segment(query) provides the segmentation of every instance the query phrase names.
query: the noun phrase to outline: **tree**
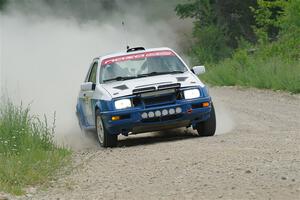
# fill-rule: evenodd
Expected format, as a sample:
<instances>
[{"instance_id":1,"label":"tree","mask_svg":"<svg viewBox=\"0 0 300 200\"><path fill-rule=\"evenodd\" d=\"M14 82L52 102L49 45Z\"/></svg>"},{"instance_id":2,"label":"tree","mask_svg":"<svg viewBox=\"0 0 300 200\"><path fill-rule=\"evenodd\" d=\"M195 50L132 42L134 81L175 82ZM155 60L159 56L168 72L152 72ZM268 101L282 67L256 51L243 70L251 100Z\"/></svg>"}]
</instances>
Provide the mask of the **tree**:
<instances>
[{"instance_id":1,"label":"tree","mask_svg":"<svg viewBox=\"0 0 300 200\"><path fill-rule=\"evenodd\" d=\"M285 7L288 3L290 1L284 0L257 0L258 5L257 8L251 8L255 18L256 24L256 25L254 29L258 37L260 42L264 42L272 41L276 40L280 29L280 18L284 12Z\"/></svg>"},{"instance_id":2,"label":"tree","mask_svg":"<svg viewBox=\"0 0 300 200\"><path fill-rule=\"evenodd\" d=\"M190 18L194 19L194 28L193 35L195 42L191 49L192 54L196 55L200 60L208 62L215 62L229 56L233 50L238 47L238 43L241 38L251 42L256 42L256 37L252 27L256 23L250 7L255 8L257 5L255 0L245 0L241 1L231 0L194 0L187 3L176 5L175 11L180 18Z\"/></svg>"},{"instance_id":3,"label":"tree","mask_svg":"<svg viewBox=\"0 0 300 200\"><path fill-rule=\"evenodd\" d=\"M0 11L3 10L5 5L6 5L7 1L8 0L0 0Z\"/></svg>"}]
</instances>

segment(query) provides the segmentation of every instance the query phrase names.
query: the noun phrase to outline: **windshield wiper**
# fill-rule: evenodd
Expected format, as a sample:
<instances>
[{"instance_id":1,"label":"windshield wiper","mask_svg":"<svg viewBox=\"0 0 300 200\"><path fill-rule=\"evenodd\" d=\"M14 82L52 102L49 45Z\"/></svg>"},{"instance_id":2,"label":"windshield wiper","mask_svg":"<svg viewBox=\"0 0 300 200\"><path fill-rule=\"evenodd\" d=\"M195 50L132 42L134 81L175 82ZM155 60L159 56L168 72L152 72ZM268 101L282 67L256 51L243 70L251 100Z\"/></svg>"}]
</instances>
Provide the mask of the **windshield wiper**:
<instances>
[{"instance_id":1,"label":"windshield wiper","mask_svg":"<svg viewBox=\"0 0 300 200\"><path fill-rule=\"evenodd\" d=\"M171 72L167 71L169 72L153 72L146 74L140 74L136 76L125 76L127 77L119 76L111 79L103 80L103 83L111 81L120 81L132 79L144 77L153 76L160 75L169 74L184 73L184 71L169 71Z\"/></svg>"},{"instance_id":2,"label":"windshield wiper","mask_svg":"<svg viewBox=\"0 0 300 200\"><path fill-rule=\"evenodd\" d=\"M150 72L152 73L142 74L136 75L139 77L145 77L158 75L163 74L165 74L165 71L164 73L162 72Z\"/></svg>"},{"instance_id":3,"label":"windshield wiper","mask_svg":"<svg viewBox=\"0 0 300 200\"><path fill-rule=\"evenodd\" d=\"M153 76L160 75L169 74L184 73L184 71L167 71L165 72L153 72L146 74L139 74L138 77L144 77Z\"/></svg>"},{"instance_id":4,"label":"windshield wiper","mask_svg":"<svg viewBox=\"0 0 300 200\"><path fill-rule=\"evenodd\" d=\"M136 76L129 76L125 77L119 76L111 79L103 80L103 83L111 81L120 81L132 79L137 78Z\"/></svg>"},{"instance_id":5,"label":"windshield wiper","mask_svg":"<svg viewBox=\"0 0 300 200\"><path fill-rule=\"evenodd\" d=\"M186 71L175 70L177 71L168 72L171 74L184 73Z\"/></svg>"}]
</instances>

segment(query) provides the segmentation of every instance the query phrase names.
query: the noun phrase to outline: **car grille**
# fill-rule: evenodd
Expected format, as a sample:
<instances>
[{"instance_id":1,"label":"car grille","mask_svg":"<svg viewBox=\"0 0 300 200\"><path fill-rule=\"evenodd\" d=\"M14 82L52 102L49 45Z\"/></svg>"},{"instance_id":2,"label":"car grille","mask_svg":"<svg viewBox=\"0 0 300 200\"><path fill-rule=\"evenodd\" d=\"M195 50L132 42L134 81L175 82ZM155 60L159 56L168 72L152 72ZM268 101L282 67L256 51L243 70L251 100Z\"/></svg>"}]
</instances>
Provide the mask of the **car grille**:
<instances>
[{"instance_id":1,"label":"car grille","mask_svg":"<svg viewBox=\"0 0 300 200\"><path fill-rule=\"evenodd\" d=\"M168 95L152 97L143 98L142 101L143 101L145 106L148 107L154 106L158 105L171 104L175 103L175 96L174 94L170 94Z\"/></svg>"},{"instance_id":2,"label":"car grille","mask_svg":"<svg viewBox=\"0 0 300 200\"><path fill-rule=\"evenodd\" d=\"M143 92L138 94L133 98L133 102L134 106L140 106L146 108L158 106L169 105L175 104L177 100L181 100L183 95L181 91L176 88L174 88L179 86L179 84L171 84L167 85L159 86L159 88L163 87L163 89L154 91ZM145 88L143 88L143 91L145 91Z\"/></svg>"},{"instance_id":3,"label":"car grille","mask_svg":"<svg viewBox=\"0 0 300 200\"><path fill-rule=\"evenodd\" d=\"M154 91L157 89L154 87L147 87L145 88L135 89L133 90L133 94L136 94L150 92Z\"/></svg>"}]
</instances>

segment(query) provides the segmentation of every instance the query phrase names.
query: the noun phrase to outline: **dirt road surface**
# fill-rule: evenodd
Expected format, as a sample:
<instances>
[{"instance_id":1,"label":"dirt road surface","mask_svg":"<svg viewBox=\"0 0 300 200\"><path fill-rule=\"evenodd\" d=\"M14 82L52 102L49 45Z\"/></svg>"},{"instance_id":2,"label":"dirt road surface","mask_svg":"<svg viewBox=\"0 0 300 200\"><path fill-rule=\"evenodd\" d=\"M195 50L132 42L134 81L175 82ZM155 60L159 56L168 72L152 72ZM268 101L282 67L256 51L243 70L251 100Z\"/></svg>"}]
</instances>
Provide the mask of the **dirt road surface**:
<instances>
[{"instance_id":1,"label":"dirt road surface","mask_svg":"<svg viewBox=\"0 0 300 200\"><path fill-rule=\"evenodd\" d=\"M58 199L62 200L77 199L203 199L288 199L300 199L300 96L280 92L276 92L253 89L226 88L212 88L210 92L214 99L217 112L218 133L215 137L205 138L193 137L193 131L174 130L167 132L132 136L121 141L118 148L110 149L104 149L97 147L77 151L74 156L75 169L69 175L65 175L52 182L47 189L39 189L33 194L29 194L21 199Z\"/></svg>"}]
</instances>

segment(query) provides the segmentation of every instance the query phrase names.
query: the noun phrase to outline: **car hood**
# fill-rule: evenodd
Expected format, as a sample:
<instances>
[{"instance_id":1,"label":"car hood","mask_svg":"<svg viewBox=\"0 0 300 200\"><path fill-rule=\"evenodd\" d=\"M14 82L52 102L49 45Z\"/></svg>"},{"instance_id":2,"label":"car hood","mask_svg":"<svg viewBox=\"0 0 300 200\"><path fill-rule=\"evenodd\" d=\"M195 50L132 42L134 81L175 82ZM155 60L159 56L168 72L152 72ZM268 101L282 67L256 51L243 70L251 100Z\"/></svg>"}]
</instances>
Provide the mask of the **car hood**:
<instances>
[{"instance_id":1,"label":"car hood","mask_svg":"<svg viewBox=\"0 0 300 200\"><path fill-rule=\"evenodd\" d=\"M176 74L160 75L141 78L133 79L122 81L116 81L108 83L102 84L101 86L113 97L111 98L116 98L124 96L132 95L134 89L139 89L149 87L156 87L156 88L161 85L165 85L175 83L180 83L182 88L183 87L195 86L199 86L203 87L204 85L194 74L189 71L181 74Z\"/></svg>"}]
</instances>

